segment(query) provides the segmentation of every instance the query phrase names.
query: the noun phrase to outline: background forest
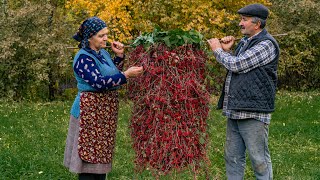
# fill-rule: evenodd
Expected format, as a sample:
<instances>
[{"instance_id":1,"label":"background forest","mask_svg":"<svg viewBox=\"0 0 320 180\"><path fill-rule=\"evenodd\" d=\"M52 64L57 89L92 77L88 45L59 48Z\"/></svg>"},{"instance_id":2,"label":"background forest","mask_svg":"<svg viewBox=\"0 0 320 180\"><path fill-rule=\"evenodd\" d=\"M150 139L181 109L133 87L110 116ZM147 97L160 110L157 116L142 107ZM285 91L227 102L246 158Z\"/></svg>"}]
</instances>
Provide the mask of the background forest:
<instances>
[{"instance_id":1,"label":"background forest","mask_svg":"<svg viewBox=\"0 0 320 180\"><path fill-rule=\"evenodd\" d=\"M17 101L25 99L30 100L52 100L70 98L74 98L74 85L71 64L75 50L66 48L70 46L76 47L77 43L71 37L85 18L92 16L98 16L107 22L110 31L109 38L128 44L137 37L141 32L151 32L156 25L165 30L180 28L184 30L194 29L202 33L205 38L220 37L227 35L241 36L238 26L239 18L237 10L247 4L257 2L267 5L272 12L268 21L267 29L271 34L288 33L288 35L277 38L282 49L279 67L279 87L288 90L308 90L319 89L320 83L320 18L314 18L320 16L320 2L313 0L256 0L243 0L239 1L227 0L210 1L206 0L115 0L111 1L97 0L92 1L78 0L13 0L1 0L0 9L0 98L9 98ZM221 81L224 75L223 68L214 61L213 57L209 55L208 68L210 82L213 95L221 88Z\"/></svg>"}]
</instances>

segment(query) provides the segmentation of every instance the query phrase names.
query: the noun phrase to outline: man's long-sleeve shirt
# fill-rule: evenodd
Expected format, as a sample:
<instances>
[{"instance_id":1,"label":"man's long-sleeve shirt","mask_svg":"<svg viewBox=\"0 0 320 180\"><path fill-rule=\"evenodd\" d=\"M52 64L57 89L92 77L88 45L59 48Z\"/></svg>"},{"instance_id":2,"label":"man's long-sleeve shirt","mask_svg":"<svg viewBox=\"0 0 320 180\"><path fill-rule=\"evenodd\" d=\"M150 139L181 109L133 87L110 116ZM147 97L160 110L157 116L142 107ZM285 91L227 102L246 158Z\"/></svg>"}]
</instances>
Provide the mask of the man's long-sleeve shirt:
<instances>
[{"instance_id":1,"label":"man's long-sleeve shirt","mask_svg":"<svg viewBox=\"0 0 320 180\"><path fill-rule=\"evenodd\" d=\"M230 84L232 77L232 73L246 73L258 67L263 66L269 63L275 59L276 55L276 48L270 40L262 41L251 48L235 56L227 52L223 51L223 49L219 48L214 51L215 56L218 62L224 65L225 68L228 69L228 72L225 83L225 95L223 105L223 114L229 118L234 119L242 119L253 118L261 121L268 124L270 123L271 115L270 113L263 113L242 111L228 110L228 97ZM244 44L248 42L248 37L241 40L246 42Z\"/></svg>"}]
</instances>

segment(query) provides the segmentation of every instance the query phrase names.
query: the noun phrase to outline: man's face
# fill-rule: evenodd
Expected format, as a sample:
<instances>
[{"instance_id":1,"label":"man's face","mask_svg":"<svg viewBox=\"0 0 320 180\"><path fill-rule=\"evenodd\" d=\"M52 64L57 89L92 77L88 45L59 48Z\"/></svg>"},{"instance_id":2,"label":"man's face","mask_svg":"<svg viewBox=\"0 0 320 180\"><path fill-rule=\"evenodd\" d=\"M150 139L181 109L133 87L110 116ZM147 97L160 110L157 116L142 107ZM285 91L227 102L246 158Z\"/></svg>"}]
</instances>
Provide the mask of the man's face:
<instances>
[{"instance_id":1,"label":"man's face","mask_svg":"<svg viewBox=\"0 0 320 180\"><path fill-rule=\"evenodd\" d=\"M239 25L241 29L241 33L246 36L250 37L256 34L259 28L260 24L261 23L253 23L252 21L252 17L245 16L241 15L241 20L239 24Z\"/></svg>"},{"instance_id":2,"label":"man's face","mask_svg":"<svg viewBox=\"0 0 320 180\"><path fill-rule=\"evenodd\" d=\"M106 47L106 43L108 39L107 34L108 34L108 30L107 27L105 27L96 34L89 39L89 44L91 48L92 49L97 51L101 49L101 48L105 48Z\"/></svg>"}]
</instances>

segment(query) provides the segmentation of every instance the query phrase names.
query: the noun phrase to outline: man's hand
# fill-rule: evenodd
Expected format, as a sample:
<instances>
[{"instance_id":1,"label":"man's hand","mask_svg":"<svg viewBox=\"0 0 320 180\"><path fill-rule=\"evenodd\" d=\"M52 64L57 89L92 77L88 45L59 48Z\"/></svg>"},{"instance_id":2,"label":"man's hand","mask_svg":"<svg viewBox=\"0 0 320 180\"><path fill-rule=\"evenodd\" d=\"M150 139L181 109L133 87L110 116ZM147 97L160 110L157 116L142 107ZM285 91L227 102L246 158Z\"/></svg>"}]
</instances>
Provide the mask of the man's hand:
<instances>
[{"instance_id":1,"label":"man's hand","mask_svg":"<svg viewBox=\"0 0 320 180\"><path fill-rule=\"evenodd\" d=\"M235 39L233 36L227 36L225 37L220 40L221 44L223 50L228 52L229 51L230 51L232 46L234 45Z\"/></svg>"},{"instance_id":2,"label":"man's hand","mask_svg":"<svg viewBox=\"0 0 320 180\"><path fill-rule=\"evenodd\" d=\"M219 48L221 48L225 51L230 51L232 46L234 45L235 39L233 36L227 36L225 37L220 40L216 38L209 39L208 42L212 50L214 51Z\"/></svg>"},{"instance_id":3,"label":"man's hand","mask_svg":"<svg viewBox=\"0 0 320 180\"><path fill-rule=\"evenodd\" d=\"M207 41L209 44L212 50L213 51L214 51L219 48L222 48L222 46L219 40L220 39L214 38L208 40Z\"/></svg>"}]
</instances>

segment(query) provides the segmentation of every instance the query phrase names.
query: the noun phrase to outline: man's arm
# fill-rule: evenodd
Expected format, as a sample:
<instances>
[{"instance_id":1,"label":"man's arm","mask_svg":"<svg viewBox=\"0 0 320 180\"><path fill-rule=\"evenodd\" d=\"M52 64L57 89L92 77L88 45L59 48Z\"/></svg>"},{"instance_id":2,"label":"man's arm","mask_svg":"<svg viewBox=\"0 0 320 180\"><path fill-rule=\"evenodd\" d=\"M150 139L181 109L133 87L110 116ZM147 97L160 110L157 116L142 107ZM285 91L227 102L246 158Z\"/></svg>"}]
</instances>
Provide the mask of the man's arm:
<instances>
[{"instance_id":1,"label":"man's arm","mask_svg":"<svg viewBox=\"0 0 320 180\"><path fill-rule=\"evenodd\" d=\"M276 56L276 49L272 42L270 40L266 40L261 42L247 50L241 53L237 56L234 56L229 53L224 51L222 48L218 48L214 50L214 54L218 62L219 62L225 66L225 68L233 72L240 73L245 73L253 69L267 64L273 60Z\"/></svg>"}]
</instances>

